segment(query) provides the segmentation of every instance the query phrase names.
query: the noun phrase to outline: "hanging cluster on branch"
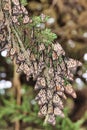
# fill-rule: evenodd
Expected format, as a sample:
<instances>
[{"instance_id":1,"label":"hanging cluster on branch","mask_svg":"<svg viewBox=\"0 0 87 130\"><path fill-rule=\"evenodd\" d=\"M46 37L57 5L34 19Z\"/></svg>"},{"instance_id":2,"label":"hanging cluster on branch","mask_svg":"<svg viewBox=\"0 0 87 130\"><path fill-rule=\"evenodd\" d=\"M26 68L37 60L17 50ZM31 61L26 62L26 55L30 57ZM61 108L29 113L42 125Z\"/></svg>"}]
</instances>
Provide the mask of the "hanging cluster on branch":
<instances>
[{"instance_id":1,"label":"hanging cluster on branch","mask_svg":"<svg viewBox=\"0 0 87 130\"><path fill-rule=\"evenodd\" d=\"M77 98L75 92L72 87L72 86L69 81L73 81L73 70L74 70L79 66L81 66L81 63L79 61L71 59L66 57L65 52L61 46L58 42L54 42L56 36L55 34L50 31L52 30L45 28L45 24L48 18L44 15L39 16L30 18L28 12L24 6L23 6L19 0L1 0L0 5L0 48L3 49L7 49L7 54L11 59L16 61L16 63L18 66L17 72L20 73L20 72L24 72L28 81L31 76L35 81L36 79L35 90L36 90L40 91L39 92L35 99L38 103L40 107L40 110L38 114L41 117L45 117L45 121L54 125L56 124L56 116L59 116L64 117L64 115L62 111L63 107L63 103L62 100L67 98L65 94L70 94L73 98Z\"/></svg>"}]
</instances>

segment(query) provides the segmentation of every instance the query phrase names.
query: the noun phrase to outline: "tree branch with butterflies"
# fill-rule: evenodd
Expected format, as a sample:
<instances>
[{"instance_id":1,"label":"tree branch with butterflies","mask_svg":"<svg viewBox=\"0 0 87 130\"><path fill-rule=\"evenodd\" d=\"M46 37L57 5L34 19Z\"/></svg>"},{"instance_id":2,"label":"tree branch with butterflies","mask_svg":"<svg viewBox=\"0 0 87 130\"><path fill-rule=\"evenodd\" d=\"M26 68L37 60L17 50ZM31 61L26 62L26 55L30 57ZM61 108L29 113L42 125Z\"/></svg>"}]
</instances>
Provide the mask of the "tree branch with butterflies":
<instances>
[{"instance_id":1,"label":"tree branch with butterflies","mask_svg":"<svg viewBox=\"0 0 87 130\"><path fill-rule=\"evenodd\" d=\"M0 12L0 44L1 50L2 50L6 49L8 53L7 52L7 56L11 58L16 63L17 67L17 73L22 73L26 74L26 79L29 80L32 76L36 83L34 89L39 92L38 93L35 99L39 105L40 111L38 112L38 116L42 117L46 117L45 118L44 124L49 123L53 125L57 124L56 123L56 117L58 116L65 117L63 111L64 106L63 105L63 100L67 99L66 94L72 95L71 96L76 99L76 94L72 87L71 82L73 82L74 71L78 68L77 67L82 65L79 61L66 57L65 51L64 50L61 46L56 40L57 36L51 30L46 27L47 19L48 21L49 17L42 14L39 16L34 16L30 17L28 12L27 10L21 2L22 1L16 0L1 0L0 7L1 7Z\"/></svg>"}]
</instances>

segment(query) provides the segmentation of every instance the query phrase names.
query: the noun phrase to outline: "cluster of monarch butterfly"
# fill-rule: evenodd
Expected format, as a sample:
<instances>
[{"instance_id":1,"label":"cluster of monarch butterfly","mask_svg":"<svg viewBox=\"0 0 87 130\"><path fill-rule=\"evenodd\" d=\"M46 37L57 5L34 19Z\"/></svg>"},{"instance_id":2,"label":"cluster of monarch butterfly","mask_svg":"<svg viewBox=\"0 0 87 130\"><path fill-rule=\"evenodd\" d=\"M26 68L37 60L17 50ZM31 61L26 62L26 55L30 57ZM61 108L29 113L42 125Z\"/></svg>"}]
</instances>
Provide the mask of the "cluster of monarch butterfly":
<instances>
[{"instance_id":1,"label":"cluster of monarch butterfly","mask_svg":"<svg viewBox=\"0 0 87 130\"><path fill-rule=\"evenodd\" d=\"M25 49L22 42L21 41L22 47L20 44L20 40L18 36L15 32L15 36L11 31L11 38L12 40L14 36L16 42L12 41L12 42L5 45L5 49L6 48L8 53L7 54L12 60L15 59L16 63L18 66L17 71L18 73L23 72L26 74L27 81L32 76L35 81L36 79L35 90L38 90L39 92L35 99L38 103L40 107L40 110L38 114L41 117L46 117L44 121L54 125L56 124L56 116L59 116L64 117L62 110L64 106L63 105L63 99L66 99L66 93L71 95L74 98L76 98L76 96L75 92L72 87L72 86L69 82L69 81L73 81L73 75L72 71L76 69L79 66L81 66L81 63L79 61L71 59L66 57L65 52L61 46L58 42L53 43L47 46L43 43L40 43L35 46L35 52L30 48ZM4 17L9 14L7 14L7 10L9 13L13 13L8 15L10 15L10 17L8 17L10 25L10 29L16 22L17 26L20 26L20 21L18 20L21 16L22 24L23 25L28 24L28 23L33 21L29 19L28 13L24 6L20 4L19 0L12 0L12 2L9 0L2 0L5 2L2 12L3 10ZM0 29L2 29L1 20L0 22ZM0 43L2 42L3 38L1 40L1 34L0 36ZM44 19L43 15L40 17ZM32 42L31 46L35 43L33 42ZM4 35L4 32L2 32L2 35ZM11 2L11 6L9 2L9 1ZM11 12L8 10L11 9ZM18 42L17 44L17 40L18 38ZM9 30L6 31L9 32ZM11 20L12 18L12 22Z\"/></svg>"},{"instance_id":2,"label":"cluster of monarch butterfly","mask_svg":"<svg viewBox=\"0 0 87 130\"><path fill-rule=\"evenodd\" d=\"M5 26L5 22L4 15L3 11L1 7L1 1L0 3L0 49L2 49L6 43L7 36L6 35Z\"/></svg>"}]
</instances>

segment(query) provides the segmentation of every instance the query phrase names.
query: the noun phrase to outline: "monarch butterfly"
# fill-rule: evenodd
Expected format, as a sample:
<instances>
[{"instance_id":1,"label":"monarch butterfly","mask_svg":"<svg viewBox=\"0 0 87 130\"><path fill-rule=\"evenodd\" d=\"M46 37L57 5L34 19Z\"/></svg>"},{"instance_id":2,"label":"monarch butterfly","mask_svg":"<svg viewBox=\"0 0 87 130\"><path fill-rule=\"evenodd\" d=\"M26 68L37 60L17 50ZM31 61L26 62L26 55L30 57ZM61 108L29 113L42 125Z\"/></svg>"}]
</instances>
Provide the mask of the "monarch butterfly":
<instances>
[{"instance_id":1,"label":"monarch butterfly","mask_svg":"<svg viewBox=\"0 0 87 130\"><path fill-rule=\"evenodd\" d=\"M51 114L53 114L53 108L54 110L53 105L51 101L53 100L50 100L48 106L48 112L46 113Z\"/></svg>"},{"instance_id":2,"label":"monarch butterfly","mask_svg":"<svg viewBox=\"0 0 87 130\"><path fill-rule=\"evenodd\" d=\"M20 53L19 52L17 59L22 62L23 61L25 60L24 54Z\"/></svg>"},{"instance_id":3,"label":"monarch butterfly","mask_svg":"<svg viewBox=\"0 0 87 130\"><path fill-rule=\"evenodd\" d=\"M62 111L57 107L54 107L54 115L64 117L64 115Z\"/></svg>"},{"instance_id":4,"label":"monarch butterfly","mask_svg":"<svg viewBox=\"0 0 87 130\"><path fill-rule=\"evenodd\" d=\"M20 73L19 72L23 71L24 65L22 62L18 67L16 71L16 72Z\"/></svg>"},{"instance_id":5,"label":"monarch butterfly","mask_svg":"<svg viewBox=\"0 0 87 130\"><path fill-rule=\"evenodd\" d=\"M63 97L65 100L67 98L64 93L64 92L59 91L55 92L61 97Z\"/></svg>"},{"instance_id":6,"label":"monarch butterfly","mask_svg":"<svg viewBox=\"0 0 87 130\"><path fill-rule=\"evenodd\" d=\"M25 24L29 23L30 18L28 17L30 16L25 15L23 18L23 24Z\"/></svg>"},{"instance_id":7,"label":"monarch butterfly","mask_svg":"<svg viewBox=\"0 0 87 130\"><path fill-rule=\"evenodd\" d=\"M67 71L66 65L64 61L63 60L60 64L60 66L62 70L63 73Z\"/></svg>"},{"instance_id":8,"label":"monarch butterfly","mask_svg":"<svg viewBox=\"0 0 87 130\"><path fill-rule=\"evenodd\" d=\"M18 6L19 4L20 6L19 0L12 0L13 3Z\"/></svg>"},{"instance_id":9,"label":"monarch butterfly","mask_svg":"<svg viewBox=\"0 0 87 130\"><path fill-rule=\"evenodd\" d=\"M59 103L61 99L60 98L57 94L54 94L53 97L53 102L54 104L58 104Z\"/></svg>"},{"instance_id":10,"label":"monarch butterfly","mask_svg":"<svg viewBox=\"0 0 87 130\"><path fill-rule=\"evenodd\" d=\"M66 60L67 67L70 69L73 68L77 68L77 67L82 65L82 63L77 60L76 60L69 58L70 59Z\"/></svg>"},{"instance_id":11,"label":"monarch butterfly","mask_svg":"<svg viewBox=\"0 0 87 130\"><path fill-rule=\"evenodd\" d=\"M15 16L19 15L20 10L16 7L18 6L13 6L12 11L13 15L17 15Z\"/></svg>"},{"instance_id":12,"label":"monarch butterfly","mask_svg":"<svg viewBox=\"0 0 87 130\"><path fill-rule=\"evenodd\" d=\"M28 71L29 73L30 68L29 67L26 63L24 63L23 70L26 75L27 73Z\"/></svg>"},{"instance_id":13,"label":"monarch butterfly","mask_svg":"<svg viewBox=\"0 0 87 130\"><path fill-rule=\"evenodd\" d=\"M31 68L26 66L26 69L25 67L23 71L26 75L27 80L29 80L30 76L31 78L32 72Z\"/></svg>"},{"instance_id":14,"label":"monarch butterfly","mask_svg":"<svg viewBox=\"0 0 87 130\"><path fill-rule=\"evenodd\" d=\"M57 93L55 94L54 94L53 98L53 102L54 106L57 106L62 109L63 107L63 103Z\"/></svg>"},{"instance_id":15,"label":"monarch butterfly","mask_svg":"<svg viewBox=\"0 0 87 130\"><path fill-rule=\"evenodd\" d=\"M38 115L42 117L42 116L46 116L47 112L47 105L46 104L41 107L39 112Z\"/></svg>"},{"instance_id":16,"label":"monarch butterfly","mask_svg":"<svg viewBox=\"0 0 87 130\"><path fill-rule=\"evenodd\" d=\"M9 3L5 3L3 8L5 11L9 11L10 7Z\"/></svg>"},{"instance_id":17,"label":"monarch butterfly","mask_svg":"<svg viewBox=\"0 0 87 130\"><path fill-rule=\"evenodd\" d=\"M39 51L41 51L45 50L45 46L42 42L39 46Z\"/></svg>"},{"instance_id":18,"label":"monarch butterfly","mask_svg":"<svg viewBox=\"0 0 87 130\"><path fill-rule=\"evenodd\" d=\"M38 71L42 71L45 66L44 62L39 62L38 67Z\"/></svg>"},{"instance_id":19,"label":"monarch butterfly","mask_svg":"<svg viewBox=\"0 0 87 130\"><path fill-rule=\"evenodd\" d=\"M54 70L51 66L48 71L49 75L52 77L54 77Z\"/></svg>"},{"instance_id":20,"label":"monarch butterfly","mask_svg":"<svg viewBox=\"0 0 87 130\"><path fill-rule=\"evenodd\" d=\"M44 87L46 86L46 83L45 78L41 78L40 80L40 84Z\"/></svg>"},{"instance_id":21,"label":"monarch butterfly","mask_svg":"<svg viewBox=\"0 0 87 130\"><path fill-rule=\"evenodd\" d=\"M46 93L45 89L41 89L38 94L36 98L34 99L37 100L39 105L41 105L47 103L46 94Z\"/></svg>"},{"instance_id":22,"label":"monarch butterfly","mask_svg":"<svg viewBox=\"0 0 87 130\"><path fill-rule=\"evenodd\" d=\"M62 76L61 75L57 75L57 74L56 72L54 79L57 85L57 86L61 84L62 85L64 85L64 80Z\"/></svg>"},{"instance_id":23,"label":"monarch butterfly","mask_svg":"<svg viewBox=\"0 0 87 130\"><path fill-rule=\"evenodd\" d=\"M56 85L56 91L62 91L63 93L64 89L62 85L61 87L60 83L57 87Z\"/></svg>"},{"instance_id":24,"label":"monarch butterfly","mask_svg":"<svg viewBox=\"0 0 87 130\"><path fill-rule=\"evenodd\" d=\"M22 5L21 4L21 9L23 13L27 15L28 13L28 12L24 6Z\"/></svg>"},{"instance_id":25,"label":"monarch butterfly","mask_svg":"<svg viewBox=\"0 0 87 130\"><path fill-rule=\"evenodd\" d=\"M46 83L45 79L40 77L41 78L38 78L36 83L35 86L35 90L39 89L44 88L46 87Z\"/></svg>"},{"instance_id":26,"label":"monarch butterfly","mask_svg":"<svg viewBox=\"0 0 87 130\"><path fill-rule=\"evenodd\" d=\"M76 98L76 94L74 90L73 89L71 84L69 84L65 86L65 91L68 95L69 94L74 98Z\"/></svg>"},{"instance_id":27,"label":"monarch butterfly","mask_svg":"<svg viewBox=\"0 0 87 130\"><path fill-rule=\"evenodd\" d=\"M52 99L53 95L52 93L52 89L47 89L47 97L48 101Z\"/></svg>"},{"instance_id":28,"label":"monarch butterfly","mask_svg":"<svg viewBox=\"0 0 87 130\"><path fill-rule=\"evenodd\" d=\"M41 96L38 101L37 101L39 105L42 105L47 103L47 99L45 93L43 96L42 94L42 98Z\"/></svg>"},{"instance_id":29,"label":"monarch butterfly","mask_svg":"<svg viewBox=\"0 0 87 130\"><path fill-rule=\"evenodd\" d=\"M42 97L42 95L46 95L46 90L45 89L41 89L38 94L39 97Z\"/></svg>"},{"instance_id":30,"label":"monarch butterfly","mask_svg":"<svg viewBox=\"0 0 87 130\"><path fill-rule=\"evenodd\" d=\"M54 79L53 81L52 79L49 83L48 88L51 89L55 87Z\"/></svg>"},{"instance_id":31,"label":"monarch butterfly","mask_svg":"<svg viewBox=\"0 0 87 130\"><path fill-rule=\"evenodd\" d=\"M18 23L18 19L17 16L12 16L12 19L13 23Z\"/></svg>"},{"instance_id":32,"label":"monarch butterfly","mask_svg":"<svg viewBox=\"0 0 87 130\"><path fill-rule=\"evenodd\" d=\"M55 43L57 44L53 44L53 49L56 53L57 52L58 57L59 56L62 55L65 55L65 52L59 43Z\"/></svg>"},{"instance_id":33,"label":"monarch butterfly","mask_svg":"<svg viewBox=\"0 0 87 130\"><path fill-rule=\"evenodd\" d=\"M53 60L57 60L58 58L58 57L57 53L53 51L52 56Z\"/></svg>"},{"instance_id":34,"label":"monarch butterfly","mask_svg":"<svg viewBox=\"0 0 87 130\"><path fill-rule=\"evenodd\" d=\"M0 41L3 42L6 40L3 34L0 34Z\"/></svg>"},{"instance_id":35,"label":"monarch butterfly","mask_svg":"<svg viewBox=\"0 0 87 130\"><path fill-rule=\"evenodd\" d=\"M11 48L10 53L11 56L14 56L15 55L17 51L16 48Z\"/></svg>"},{"instance_id":36,"label":"monarch butterfly","mask_svg":"<svg viewBox=\"0 0 87 130\"><path fill-rule=\"evenodd\" d=\"M50 114L49 116L48 114L48 121L47 119L48 123L49 123L53 125L57 124L56 123L56 120L54 114Z\"/></svg>"}]
</instances>

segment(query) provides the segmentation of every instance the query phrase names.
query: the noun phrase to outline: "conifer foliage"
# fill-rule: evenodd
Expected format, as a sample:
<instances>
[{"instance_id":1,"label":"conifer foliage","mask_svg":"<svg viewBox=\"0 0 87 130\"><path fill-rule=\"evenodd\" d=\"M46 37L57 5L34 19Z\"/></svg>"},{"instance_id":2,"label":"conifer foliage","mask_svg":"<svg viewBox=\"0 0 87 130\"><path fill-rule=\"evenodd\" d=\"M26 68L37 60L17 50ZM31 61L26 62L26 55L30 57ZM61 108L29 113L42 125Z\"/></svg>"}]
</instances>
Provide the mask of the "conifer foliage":
<instances>
[{"instance_id":1,"label":"conifer foliage","mask_svg":"<svg viewBox=\"0 0 87 130\"><path fill-rule=\"evenodd\" d=\"M39 16L30 17L27 10L26 9L21 3L19 0L0 0L0 48L1 50L6 49L8 53L7 54L11 59L15 61L18 66L17 72L19 73L23 72L26 74L26 78L28 81L31 76L36 81L35 88L38 92L38 94L35 99L38 103L40 107L40 110L38 114L41 117L45 117L45 123L49 123L53 125L57 124L56 123L56 116L59 116L64 117L62 110L64 106L63 105L63 99L66 99L66 93L71 95L74 98L76 98L76 95L70 83L70 81L73 81L73 70L74 70L79 66L81 66L81 63L79 61L71 59L66 57L65 52L59 43L54 40L57 38L56 34L52 33L51 30L45 27L45 24L48 19L43 13Z\"/></svg>"}]
</instances>

